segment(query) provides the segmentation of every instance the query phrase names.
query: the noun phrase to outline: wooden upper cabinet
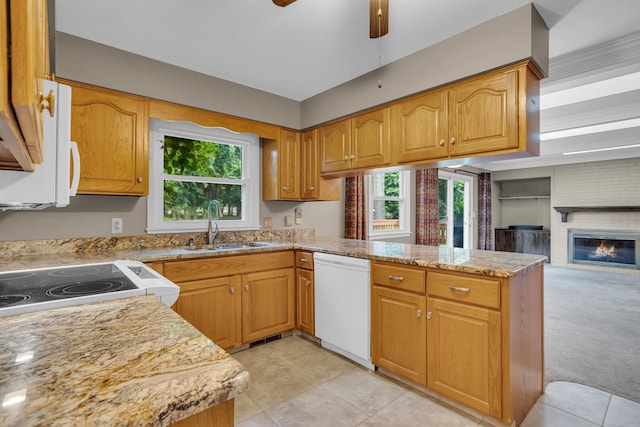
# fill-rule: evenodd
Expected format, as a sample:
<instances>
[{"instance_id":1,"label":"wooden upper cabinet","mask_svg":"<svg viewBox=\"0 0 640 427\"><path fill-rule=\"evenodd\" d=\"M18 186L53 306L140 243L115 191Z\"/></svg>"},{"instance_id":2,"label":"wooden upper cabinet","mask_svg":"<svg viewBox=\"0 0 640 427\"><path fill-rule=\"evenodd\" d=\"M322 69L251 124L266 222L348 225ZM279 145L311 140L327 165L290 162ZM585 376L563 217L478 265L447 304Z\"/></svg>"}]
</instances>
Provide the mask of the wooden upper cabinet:
<instances>
[{"instance_id":1,"label":"wooden upper cabinet","mask_svg":"<svg viewBox=\"0 0 640 427\"><path fill-rule=\"evenodd\" d=\"M149 127L148 104L145 99L115 91L69 82L72 87L72 122L71 137L78 145L81 161L81 174L78 194L137 195L148 195L148 147Z\"/></svg>"},{"instance_id":2,"label":"wooden upper cabinet","mask_svg":"<svg viewBox=\"0 0 640 427\"><path fill-rule=\"evenodd\" d=\"M447 93L444 89L413 97L392 106L394 145L396 161L400 163L420 161L426 159L435 159L447 157L449 152L447 138L448 134L447 127Z\"/></svg>"},{"instance_id":3,"label":"wooden upper cabinet","mask_svg":"<svg viewBox=\"0 0 640 427\"><path fill-rule=\"evenodd\" d=\"M389 165L390 161L390 108L384 108L359 115L353 118L344 120L324 126L320 128L320 142L321 172L324 173Z\"/></svg>"},{"instance_id":4,"label":"wooden upper cabinet","mask_svg":"<svg viewBox=\"0 0 640 427\"><path fill-rule=\"evenodd\" d=\"M279 142L278 154L279 156L278 167L280 199L300 199L300 133L292 131L282 130L282 136Z\"/></svg>"},{"instance_id":5,"label":"wooden upper cabinet","mask_svg":"<svg viewBox=\"0 0 640 427\"><path fill-rule=\"evenodd\" d=\"M351 121L347 119L324 126L319 129L321 173L346 170L351 166Z\"/></svg>"},{"instance_id":6,"label":"wooden upper cabinet","mask_svg":"<svg viewBox=\"0 0 640 427\"><path fill-rule=\"evenodd\" d=\"M320 178L318 148L318 129L302 133L301 142L301 197L307 199L319 199L319 182Z\"/></svg>"},{"instance_id":7,"label":"wooden upper cabinet","mask_svg":"<svg viewBox=\"0 0 640 427\"><path fill-rule=\"evenodd\" d=\"M449 139L450 155L457 156L517 148L518 146L518 69L497 73L455 85L449 91Z\"/></svg>"},{"instance_id":8,"label":"wooden upper cabinet","mask_svg":"<svg viewBox=\"0 0 640 427\"><path fill-rule=\"evenodd\" d=\"M321 177L320 172L320 167L318 129L313 130L302 133L301 146L301 197L305 200L340 200L341 193L340 178L334 178L330 179Z\"/></svg>"},{"instance_id":9,"label":"wooden upper cabinet","mask_svg":"<svg viewBox=\"0 0 640 427\"><path fill-rule=\"evenodd\" d=\"M0 67L2 96L0 108L0 167L5 168L32 171L35 163L41 163L43 159L43 104L47 104L50 98L46 98L47 103L41 101L50 94L42 94L43 82L49 75L49 53L47 23L47 7L46 0L13 0L3 3L0 12L2 25L1 48L2 59ZM10 53L6 46L12 47Z\"/></svg>"},{"instance_id":10,"label":"wooden upper cabinet","mask_svg":"<svg viewBox=\"0 0 640 427\"><path fill-rule=\"evenodd\" d=\"M351 162L351 168L362 168L388 165L390 162L390 108L386 108L359 115L352 119Z\"/></svg>"}]
</instances>

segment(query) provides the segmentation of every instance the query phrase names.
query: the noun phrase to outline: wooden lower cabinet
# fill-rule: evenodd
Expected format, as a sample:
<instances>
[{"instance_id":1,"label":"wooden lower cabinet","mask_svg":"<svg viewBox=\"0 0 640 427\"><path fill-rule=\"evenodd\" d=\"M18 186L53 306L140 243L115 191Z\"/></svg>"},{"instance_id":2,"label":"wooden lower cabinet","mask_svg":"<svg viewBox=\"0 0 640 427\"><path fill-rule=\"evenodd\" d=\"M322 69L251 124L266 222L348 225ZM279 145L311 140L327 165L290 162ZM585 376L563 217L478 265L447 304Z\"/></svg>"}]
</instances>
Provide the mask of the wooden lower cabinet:
<instances>
[{"instance_id":1,"label":"wooden lower cabinet","mask_svg":"<svg viewBox=\"0 0 640 427\"><path fill-rule=\"evenodd\" d=\"M271 336L295 327L294 296L294 268L244 274L242 279L243 283L242 302L243 311L242 316L242 334L243 342L250 342Z\"/></svg>"},{"instance_id":2,"label":"wooden lower cabinet","mask_svg":"<svg viewBox=\"0 0 640 427\"><path fill-rule=\"evenodd\" d=\"M427 356L427 338L426 299L425 295L419 295L373 285L371 295L372 307L371 311L372 331L372 361L376 365L398 374L422 386L426 386L427 372L426 360Z\"/></svg>"},{"instance_id":3,"label":"wooden lower cabinet","mask_svg":"<svg viewBox=\"0 0 640 427\"><path fill-rule=\"evenodd\" d=\"M294 265L293 250L270 253L204 258L166 262L161 267L164 276L180 286L180 295L172 308L210 339L222 348L227 349L294 329L295 324ZM161 265L153 264L154 268L159 271Z\"/></svg>"},{"instance_id":4,"label":"wooden lower cabinet","mask_svg":"<svg viewBox=\"0 0 640 427\"><path fill-rule=\"evenodd\" d=\"M543 357L543 264L528 268L509 277L453 272L441 269L425 268L375 261L372 265L371 319L372 363L400 376L500 421L505 425L520 424L542 393L544 376Z\"/></svg>"},{"instance_id":5,"label":"wooden lower cabinet","mask_svg":"<svg viewBox=\"0 0 640 427\"><path fill-rule=\"evenodd\" d=\"M296 328L310 335L315 335L314 294L314 271L305 269L297 268L296 273Z\"/></svg>"},{"instance_id":6,"label":"wooden lower cabinet","mask_svg":"<svg viewBox=\"0 0 640 427\"><path fill-rule=\"evenodd\" d=\"M227 349L238 346L242 344L241 325L241 294L240 289L241 277L237 275L226 277L216 278L180 283L180 295L175 304L175 311L191 324L195 326L205 335L222 348Z\"/></svg>"},{"instance_id":7,"label":"wooden lower cabinet","mask_svg":"<svg viewBox=\"0 0 640 427\"><path fill-rule=\"evenodd\" d=\"M427 349L427 384L429 388L490 416L500 419L502 415L501 406L502 389L501 384L501 317L499 311L437 298L428 298L427 305L429 319L427 329L428 340Z\"/></svg>"}]
</instances>

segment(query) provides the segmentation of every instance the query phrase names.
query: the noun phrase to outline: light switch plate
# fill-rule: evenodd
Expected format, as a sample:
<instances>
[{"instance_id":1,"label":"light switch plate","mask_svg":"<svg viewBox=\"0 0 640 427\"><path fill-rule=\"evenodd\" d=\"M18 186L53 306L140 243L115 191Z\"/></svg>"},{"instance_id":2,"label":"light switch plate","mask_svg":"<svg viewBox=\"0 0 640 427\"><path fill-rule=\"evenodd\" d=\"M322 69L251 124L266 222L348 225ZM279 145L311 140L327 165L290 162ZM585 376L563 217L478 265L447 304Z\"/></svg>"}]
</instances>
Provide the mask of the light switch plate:
<instances>
[{"instance_id":1,"label":"light switch plate","mask_svg":"<svg viewBox=\"0 0 640 427\"><path fill-rule=\"evenodd\" d=\"M292 226L293 224L293 220L292 216L288 215L286 216L285 217L285 226Z\"/></svg>"},{"instance_id":2,"label":"light switch plate","mask_svg":"<svg viewBox=\"0 0 640 427\"><path fill-rule=\"evenodd\" d=\"M271 229L272 227L272 217L264 217L263 220L263 228L266 229Z\"/></svg>"}]
</instances>

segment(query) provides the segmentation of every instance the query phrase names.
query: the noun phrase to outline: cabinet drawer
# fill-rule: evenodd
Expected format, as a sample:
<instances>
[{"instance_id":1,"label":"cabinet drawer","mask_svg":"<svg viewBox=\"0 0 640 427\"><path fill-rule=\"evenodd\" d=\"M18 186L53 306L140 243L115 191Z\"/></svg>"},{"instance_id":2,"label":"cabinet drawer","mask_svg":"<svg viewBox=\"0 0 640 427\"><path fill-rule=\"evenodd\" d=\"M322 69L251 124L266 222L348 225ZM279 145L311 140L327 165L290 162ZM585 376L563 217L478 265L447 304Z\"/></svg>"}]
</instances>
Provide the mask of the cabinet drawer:
<instances>
[{"instance_id":1,"label":"cabinet drawer","mask_svg":"<svg viewBox=\"0 0 640 427\"><path fill-rule=\"evenodd\" d=\"M426 272L422 270L388 264L374 263L372 270L372 279L374 285L384 286L403 290L423 294L425 293L425 278Z\"/></svg>"},{"instance_id":2,"label":"cabinet drawer","mask_svg":"<svg viewBox=\"0 0 640 427\"><path fill-rule=\"evenodd\" d=\"M427 279L427 291L429 295L436 296L462 302L500 309L500 280L483 279L452 274L448 274L429 272Z\"/></svg>"},{"instance_id":3,"label":"cabinet drawer","mask_svg":"<svg viewBox=\"0 0 640 427\"><path fill-rule=\"evenodd\" d=\"M295 262L296 267L301 268L312 270L314 269L313 256L313 252L305 251L296 251L295 254L296 257Z\"/></svg>"}]
</instances>

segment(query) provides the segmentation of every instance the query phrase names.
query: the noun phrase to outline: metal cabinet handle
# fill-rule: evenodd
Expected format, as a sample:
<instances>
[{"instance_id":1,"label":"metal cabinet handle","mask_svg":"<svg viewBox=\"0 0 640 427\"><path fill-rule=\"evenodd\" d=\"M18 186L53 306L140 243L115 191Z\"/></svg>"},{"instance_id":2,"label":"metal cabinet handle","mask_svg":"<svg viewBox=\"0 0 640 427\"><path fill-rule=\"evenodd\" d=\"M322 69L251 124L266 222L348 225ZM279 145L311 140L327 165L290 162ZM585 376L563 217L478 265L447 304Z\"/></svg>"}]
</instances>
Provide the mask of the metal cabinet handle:
<instances>
[{"instance_id":1,"label":"metal cabinet handle","mask_svg":"<svg viewBox=\"0 0 640 427\"><path fill-rule=\"evenodd\" d=\"M470 293L470 288L458 287L453 285L449 287L450 290L456 292Z\"/></svg>"},{"instance_id":2,"label":"metal cabinet handle","mask_svg":"<svg viewBox=\"0 0 640 427\"><path fill-rule=\"evenodd\" d=\"M422 310L420 309L418 310L417 311L417 317L420 318L421 318L422 314Z\"/></svg>"},{"instance_id":3,"label":"metal cabinet handle","mask_svg":"<svg viewBox=\"0 0 640 427\"><path fill-rule=\"evenodd\" d=\"M445 144L444 138L443 140L442 138L439 142L440 147L441 146L444 146Z\"/></svg>"},{"instance_id":4,"label":"metal cabinet handle","mask_svg":"<svg viewBox=\"0 0 640 427\"><path fill-rule=\"evenodd\" d=\"M432 316L432 312L427 312L427 319L430 320Z\"/></svg>"},{"instance_id":5,"label":"metal cabinet handle","mask_svg":"<svg viewBox=\"0 0 640 427\"><path fill-rule=\"evenodd\" d=\"M235 292L235 288L236 287L232 286L229 288L230 294L234 294Z\"/></svg>"},{"instance_id":6,"label":"metal cabinet handle","mask_svg":"<svg viewBox=\"0 0 640 427\"><path fill-rule=\"evenodd\" d=\"M41 93L39 94L40 98L40 111L47 109L49 112L50 117L54 117L55 113L55 92L51 89L49 93L46 97Z\"/></svg>"},{"instance_id":7,"label":"metal cabinet handle","mask_svg":"<svg viewBox=\"0 0 640 427\"><path fill-rule=\"evenodd\" d=\"M450 142L450 144L453 144L451 145L455 144L456 140L455 137L451 137Z\"/></svg>"},{"instance_id":8,"label":"metal cabinet handle","mask_svg":"<svg viewBox=\"0 0 640 427\"><path fill-rule=\"evenodd\" d=\"M138 176L140 177L137 177L137 183L143 183L144 179L142 176Z\"/></svg>"},{"instance_id":9,"label":"metal cabinet handle","mask_svg":"<svg viewBox=\"0 0 640 427\"><path fill-rule=\"evenodd\" d=\"M350 158L350 159L354 160L352 159L355 159L355 155L351 155Z\"/></svg>"},{"instance_id":10,"label":"metal cabinet handle","mask_svg":"<svg viewBox=\"0 0 640 427\"><path fill-rule=\"evenodd\" d=\"M249 291L249 285L247 284L244 285L244 290L247 291Z\"/></svg>"},{"instance_id":11,"label":"metal cabinet handle","mask_svg":"<svg viewBox=\"0 0 640 427\"><path fill-rule=\"evenodd\" d=\"M310 186L309 189L309 191L311 191L315 190L315 187L314 186Z\"/></svg>"},{"instance_id":12,"label":"metal cabinet handle","mask_svg":"<svg viewBox=\"0 0 640 427\"><path fill-rule=\"evenodd\" d=\"M349 156L347 154L344 158L345 161L349 160Z\"/></svg>"},{"instance_id":13,"label":"metal cabinet handle","mask_svg":"<svg viewBox=\"0 0 640 427\"><path fill-rule=\"evenodd\" d=\"M306 286L308 286L312 283L311 282L310 280L306 280Z\"/></svg>"},{"instance_id":14,"label":"metal cabinet handle","mask_svg":"<svg viewBox=\"0 0 640 427\"><path fill-rule=\"evenodd\" d=\"M287 191L287 187L285 186L282 187L283 191Z\"/></svg>"},{"instance_id":15,"label":"metal cabinet handle","mask_svg":"<svg viewBox=\"0 0 640 427\"><path fill-rule=\"evenodd\" d=\"M388 275L388 279L398 281L402 281L405 279L403 278L405 277L401 276Z\"/></svg>"},{"instance_id":16,"label":"metal cabinet handle","mask_svg":"<svg viewBox=\"0 0 640 427\"><path fill-rule=\"evenodd\" d=\"M310 261L306 258L299 258L299 261L302 262L308 262Z\"/></svg>"}]
</instances>

